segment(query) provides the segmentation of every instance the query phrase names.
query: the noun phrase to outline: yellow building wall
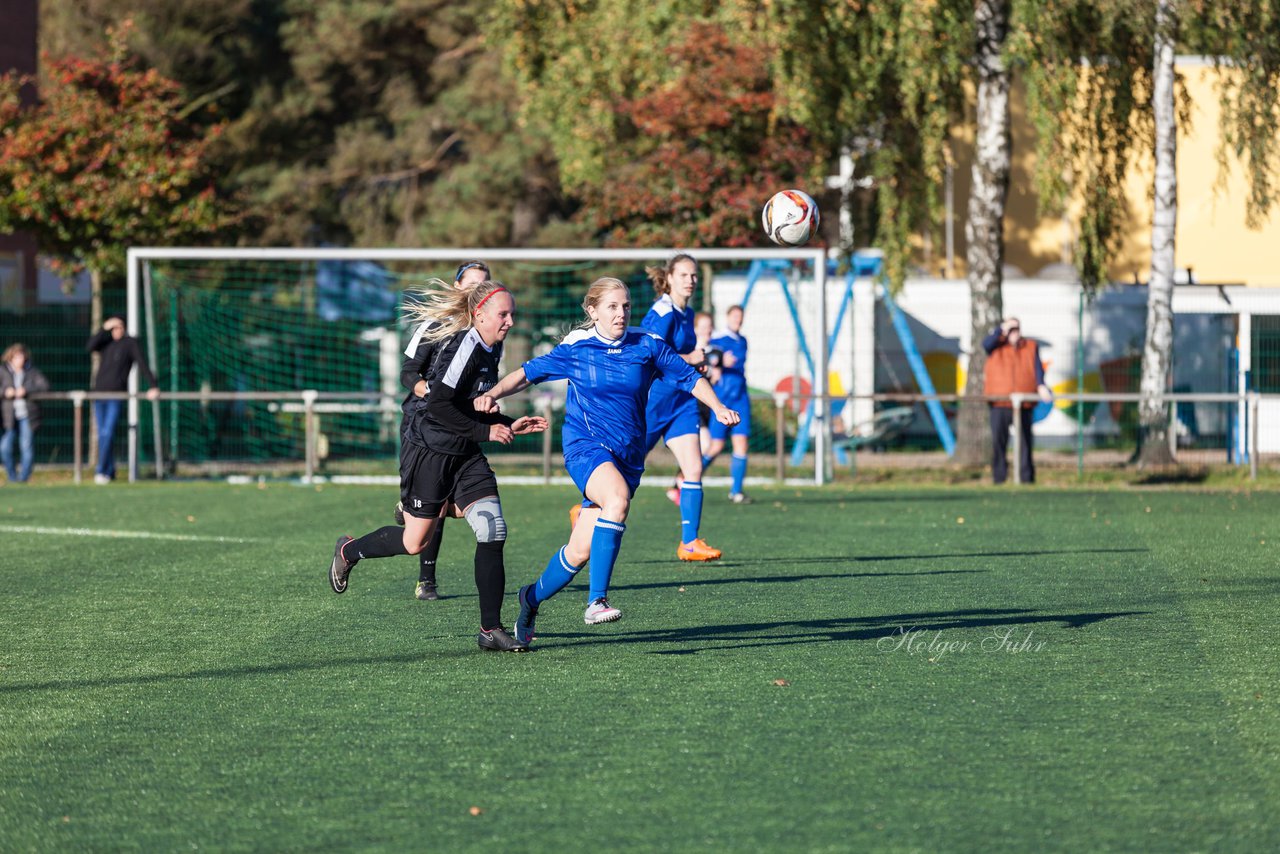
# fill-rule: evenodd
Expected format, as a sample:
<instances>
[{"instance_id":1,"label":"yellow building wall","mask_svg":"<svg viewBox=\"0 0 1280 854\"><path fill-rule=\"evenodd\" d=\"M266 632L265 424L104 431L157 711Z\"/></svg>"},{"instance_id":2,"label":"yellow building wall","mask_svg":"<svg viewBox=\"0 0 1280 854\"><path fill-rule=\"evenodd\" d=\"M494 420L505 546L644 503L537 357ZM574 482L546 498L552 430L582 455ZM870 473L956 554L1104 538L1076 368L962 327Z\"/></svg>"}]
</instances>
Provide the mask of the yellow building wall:
<instances>
[{"instance_id":1,"label":"yellow building wall","mask_svg":"<svg viewBox=\"0 0 1280 854\"><path fill-rule=\"evenodd\" d=\"M1206 59L1181 56L1176 67L1190 103L1190 121L1179 126L1177 159L1178 205L1176 264L1180 271L1190 267L1196 283L1280 286L1280 209L1275 209L1257 231L1245 227L1246 176L1242 164L1230 157L1221 185L1218 160L1220 110L1216 82L1218 73ZM1033 278L1050 264L1071 262L1076 227L1070 213L1065 217L1043 216L1040 210L1034 183L1034 130L1028 119L1024 89L1015 85L1011 98L1011 131L1013 151L1005 227L1006 264ZM1153 166L1150 156L1142 156L1129 165L1127 185L1128 215L1121 244L1110 266L1113 281L1145 281L1149 277ZM955 255L951 275L964 277L965 227L973 154L972 123L953 133L954 171L954 227ZM948 275L946 259L936 241L917 257L930 275Z\"/></svg>"}]
</instances>

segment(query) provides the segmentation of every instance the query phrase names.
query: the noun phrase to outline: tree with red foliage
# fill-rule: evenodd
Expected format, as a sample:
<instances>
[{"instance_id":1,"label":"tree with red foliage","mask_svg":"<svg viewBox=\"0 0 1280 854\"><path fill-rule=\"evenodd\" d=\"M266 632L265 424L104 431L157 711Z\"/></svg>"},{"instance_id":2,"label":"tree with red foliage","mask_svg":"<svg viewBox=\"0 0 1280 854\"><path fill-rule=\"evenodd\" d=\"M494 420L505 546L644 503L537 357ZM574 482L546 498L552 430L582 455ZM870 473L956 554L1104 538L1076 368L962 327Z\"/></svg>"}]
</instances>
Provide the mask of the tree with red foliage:
<instances>
[{"instance_id":1,"label":"tree with red foliage","mask_svg":"<svg viewBox=\"0 0 1280 854\"><path fill-rule=\"evenodd\" d=\"M768 69L768 57L764 48L733 41L719 23L693 23L668 54L673 74L666 82L641 97L618 104L619 133L604 180L583 186L581 218L603 235L606 244L630 246L698 245L751 246L764 242L758 215L763 204L776 190L811 180L822 164L810 144L810 136L802 126L775 118L776 97Z\"/></svg>"},{"instance_id":2,"label":"tree with red foliage","mask_svg":"<svg viewBox=\"0 0 1280 854\"><path fill-rule=\"evenodd\" d=\"M220 128L198 133L183 118L184 99L178 85L151 69L133 68L124 48L125 29L109 31L109 54L102 59L42 59L47 71L42 79L10 73L0 77L0 229L31 232L60 273L69 274L87 268L97 277L117 275L124 269L126 246L186 243L213 232L225 216L204 165L207 150ZM23 89L38 85L39 98L23 98Z\"/></svg>"}]
</instances>

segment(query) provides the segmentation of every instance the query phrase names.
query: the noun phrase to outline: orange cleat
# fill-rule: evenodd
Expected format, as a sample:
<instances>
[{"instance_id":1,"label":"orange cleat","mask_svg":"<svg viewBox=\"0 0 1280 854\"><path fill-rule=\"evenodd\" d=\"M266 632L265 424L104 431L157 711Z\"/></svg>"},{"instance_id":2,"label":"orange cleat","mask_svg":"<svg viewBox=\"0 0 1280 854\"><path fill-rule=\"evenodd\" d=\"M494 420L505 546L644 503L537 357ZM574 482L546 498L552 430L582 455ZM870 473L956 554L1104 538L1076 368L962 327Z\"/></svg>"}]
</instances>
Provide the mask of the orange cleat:
<instances>
[{"instance_id":1,"label":"orange cleat","mask_svg":"<svg viewBox=\"0 0 1280 854\"><path fill-rule=\"evenodd\" d=\"M575 528L579 517L583 508L580 502L570 508L569 514L571 529Z\"/></svg>"},{"instance_id":2,"label":"orange cleat","mask_svg":"<svg viewBox=\"0 0 1280 854\"><path fill-rule=\"evenodd\" d=\"M721 557L722 552L709 546L699 538L689 543L683 543L678 547L677 555L680 560L691 561L708 561L717 559Z\"/></svg>"}]
</instances>

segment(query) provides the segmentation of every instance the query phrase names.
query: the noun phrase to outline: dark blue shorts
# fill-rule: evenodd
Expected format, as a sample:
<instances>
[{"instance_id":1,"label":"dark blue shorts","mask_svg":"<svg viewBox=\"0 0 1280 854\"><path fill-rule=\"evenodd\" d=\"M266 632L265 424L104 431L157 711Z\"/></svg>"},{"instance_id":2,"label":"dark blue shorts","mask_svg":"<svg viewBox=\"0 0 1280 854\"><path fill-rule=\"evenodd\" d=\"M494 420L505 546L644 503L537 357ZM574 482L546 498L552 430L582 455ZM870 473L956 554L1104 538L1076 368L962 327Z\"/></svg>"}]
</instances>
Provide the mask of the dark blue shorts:
<instances>
[{"instance_id":1,"label":"dark blue shorts","mask_svg":"<svg viewBox=\"0 0 1280 854\"><path fill-rule=\"evenodd\" d=\"M687 393L677 400L666 402L667 405L655 406L652 396L646 414L646 423L647 427L646 448L651 450L659 440L668 441L679 436L691 434L698 435L700 431L700 423L697 400Z\"/></svg>"},{"instance_id":2,"label":"dark blue shorts","mask_svg":"<svg viewBox=\"0 0 1280 854\"><path fill-rule=\"evenodd\" d=\"M729 435L751 437L751 414L749 397L738 400L722 400L725 406L738 412L740 416L740 422L732 427L725 426L715 419L713 414L708 421L708 427L711 439L722 440Z\"/></svg>"},{"instance_id":3,"label":"dark blue shorts","mask_svg":"<svg viewBox=\"0 0 1280 854\"><path fill-rule=\"evenodd\" d=\"M643 474L643 467L631 466L623 462L611 451L598 443L586 441L572 443L564 448L565 469L585 498L585 488L590 477L600 465L607 463L612 464L624 478L633 496Z\"/></svg>"}]
</instances>

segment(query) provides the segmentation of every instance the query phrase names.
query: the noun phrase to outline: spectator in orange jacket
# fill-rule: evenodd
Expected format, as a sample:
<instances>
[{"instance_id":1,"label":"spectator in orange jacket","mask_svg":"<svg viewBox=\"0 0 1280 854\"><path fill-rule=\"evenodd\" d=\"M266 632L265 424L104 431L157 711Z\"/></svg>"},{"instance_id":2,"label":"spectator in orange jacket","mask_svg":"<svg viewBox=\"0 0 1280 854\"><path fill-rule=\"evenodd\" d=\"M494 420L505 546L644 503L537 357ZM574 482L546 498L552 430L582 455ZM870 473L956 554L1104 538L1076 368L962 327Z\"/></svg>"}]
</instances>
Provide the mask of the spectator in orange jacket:
<instances>
[{"instance_id":1,"label":"spectator in orange jacket","mask_svg":"<svg viewBox=\"0 0 1280 854\"><path fill-rule=\"evenodd\" d=\"M1044 370L1036 341L1022 337L1019 319L1007 318L983 340L983 346L988 355L984 378L984 394L996 397L1020 393L1026 394L1039 393L1040 400L1052 401L1052 393L1045 383ZM990 422L992 434L992 466L994 483L1001 484L1007 479L1007 447L1013 419L1012 403L1008 400L997 400L990 403ZM1020 423L1020 445L1021 483L1035 483L1035 473L1032 451L1032 411L1035 401L1024 401Z\"/></svg>"}]
</instances>

